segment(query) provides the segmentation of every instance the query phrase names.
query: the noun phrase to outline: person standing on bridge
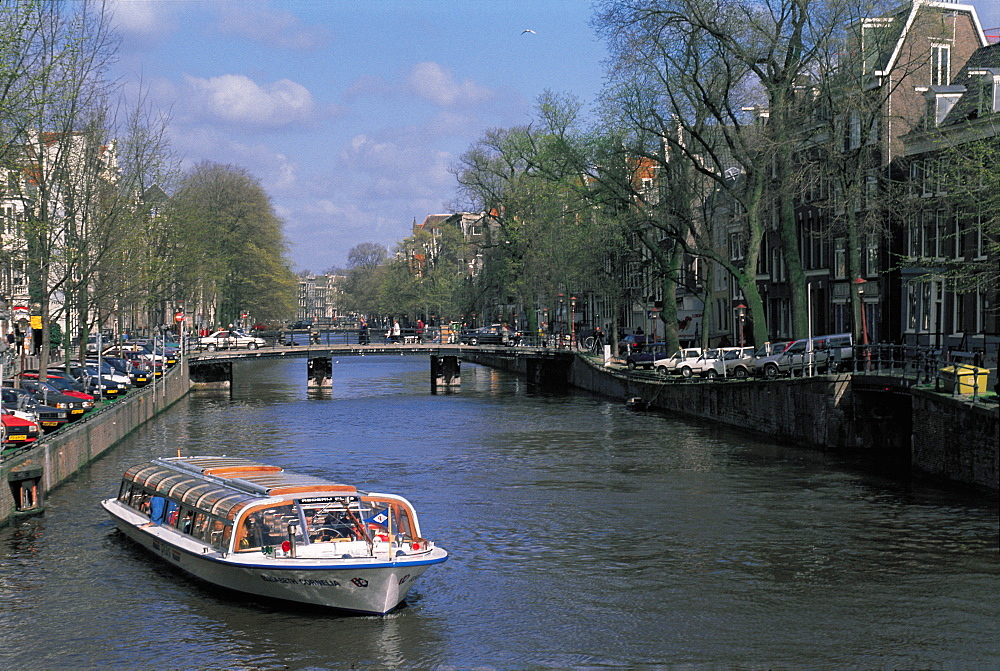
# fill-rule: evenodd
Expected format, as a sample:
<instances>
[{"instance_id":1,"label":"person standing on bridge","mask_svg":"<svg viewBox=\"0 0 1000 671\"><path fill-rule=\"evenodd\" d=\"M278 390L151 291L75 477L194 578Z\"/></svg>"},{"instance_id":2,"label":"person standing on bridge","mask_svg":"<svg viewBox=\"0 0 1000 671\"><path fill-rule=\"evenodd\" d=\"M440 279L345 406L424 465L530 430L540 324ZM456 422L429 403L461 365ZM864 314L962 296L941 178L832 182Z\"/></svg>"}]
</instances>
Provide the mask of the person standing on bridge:
<instances>
[{"instance_id":1,"label":"person standing on bridge","mask_svg":"<svg viewBox=\"0 0 1000 671\"><path fill-rule=\"evenodd\" d=\"M401 330L398 320L394 318L391 330L391 342L396 343L400 342Z\"/></svg>"}]
</instances>

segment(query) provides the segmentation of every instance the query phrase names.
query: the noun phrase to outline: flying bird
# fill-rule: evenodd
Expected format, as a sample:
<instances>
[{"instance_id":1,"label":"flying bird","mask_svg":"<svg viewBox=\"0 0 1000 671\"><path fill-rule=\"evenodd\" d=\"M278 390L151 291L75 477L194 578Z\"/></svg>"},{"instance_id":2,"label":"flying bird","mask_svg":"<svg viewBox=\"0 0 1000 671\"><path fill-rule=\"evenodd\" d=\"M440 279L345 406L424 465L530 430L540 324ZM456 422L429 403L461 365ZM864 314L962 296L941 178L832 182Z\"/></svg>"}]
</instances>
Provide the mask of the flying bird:
<instances>
[{"instance_id":1,"label":"flying bird","mask_svg":"<svg viewBox=\"0 0 1000 671\"><path fill-rule=\"evenodd\" d=\"M536 34L537 33L533 30L530 29L526 29L522 31L522 35L526 33Z\"/></svg>"}]
</instances>

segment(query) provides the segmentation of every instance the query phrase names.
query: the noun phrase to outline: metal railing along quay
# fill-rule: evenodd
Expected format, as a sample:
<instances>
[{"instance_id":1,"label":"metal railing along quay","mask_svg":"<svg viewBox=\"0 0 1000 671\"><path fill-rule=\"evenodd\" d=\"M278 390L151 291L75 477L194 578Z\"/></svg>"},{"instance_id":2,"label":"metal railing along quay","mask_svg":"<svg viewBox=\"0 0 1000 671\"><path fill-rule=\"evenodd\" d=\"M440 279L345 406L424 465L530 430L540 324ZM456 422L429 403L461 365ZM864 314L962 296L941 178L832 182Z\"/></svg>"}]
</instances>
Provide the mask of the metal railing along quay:
<instances>
[{"instance_id":1,"label":"metal railing along quay","mask_svg":"<svg viewBox=\"0 0 1000 671\"><path fill-rule=\"evenodd\" d=\"M919 386L932 387L934 391L971 397L972 402L980 402L982 396L996 403L997 395L986 388L990 370L984 367L981 353L958 351L922 346L887 344L875 344L866 346L854 346L852 357L840 359L830 366L824 361L806 361L789 367L787 377L804 377L834 373L846 373L858 376L869 376L883 380L895 380L900 387ZM686 378L678 374L664 375L653 370L629 369L625 366L624 359L613 357L612 363L619 373L645 380L657 380L674 384L713 383L747 383L767 379L763 374L755 374L743 379L721 376L710 379L696 375ZM591 353L592 358L601 358L601 354Z\"/></svg>"}]
</instances>

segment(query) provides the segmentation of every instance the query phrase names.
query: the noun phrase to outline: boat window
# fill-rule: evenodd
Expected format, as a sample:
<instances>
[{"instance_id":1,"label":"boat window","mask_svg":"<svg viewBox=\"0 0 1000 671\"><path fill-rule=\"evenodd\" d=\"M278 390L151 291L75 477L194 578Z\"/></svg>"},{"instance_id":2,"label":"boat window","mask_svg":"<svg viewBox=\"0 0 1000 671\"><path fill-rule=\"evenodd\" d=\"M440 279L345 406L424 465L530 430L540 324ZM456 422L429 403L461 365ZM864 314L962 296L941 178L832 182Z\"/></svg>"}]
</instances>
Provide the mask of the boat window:
<instances>
[{"instance_id":1,"label":"boat window","mask_svg":"<svg viewBox=\"0 0 1000 671\"><path fill-rule=\"evenodd\" d=\"M283 505L260 509L252 512L244 517L237 535L237 551L258 550L263 547L279 545L288 538L288 528L290 524L295 524L297 530L296 535L296 542L306 543L299 517L291 502Z\"/></svg>"},{"instance_id":2,"label":"boat window","mask_svg":"<svg viewBox=\"0 0 1000 671\"><path fill-rule=\"evenodd\" d=\"M205 540L207 531L209 525L210 519L208 515L202 512L196 512L194 519L193 530L192 535L199 540Z\"/></svg>"},{"instance_id":3,"label":"boat window","mask_svg":"<svg viewBox=\"0 0 1000 671\"><path fill-rule=\"evenodd\" d=\"M130 500L132 489L132 483L126 480L121 483L121 485L118 500L122 502L127 504Z\"/></svg>"},{"instance_id":4,"label":"boat window","mask_svg":"<svg viewBox=\"0 0 1000 671\"><path fill-rule=\"evenodd\" d=\"M212 524L211 539L211 545L217 549L223 551L227 551L232 534L232 526L224 523L223 521L215 519Z\"/></svg>"},{"instance_id":5,"label":"boat window","mask_svg":"<svg viewBox=\"0 0 1000 671\"><path fill-rule=\"evenodd\" d=\"M222 539L216 547L225 552L229 552L229 543L233 537L233 524L225 524L222 529Z\"/></svg>"},{"instance_id":6,"label":"boat window","mask_svg":"<svg viewBox=\"0 0 1000 671\"><path fill-rule=\"evenodd\" d=\"M130 505L141 513L149 514L150 510L150 505L151 493L138 489L133 491L132 497Z\"/></svg>"},{"instance_id":7,"label":"boat window","mask_svg":"<svg viewBox=\"0 0 1000 671\"><path fill-rule=\"evenodd\" d=\"M180 524L179 529L186 534L191 534L193 530L195 511L191 509L185 508L180 520Z\"/></svg>"},{"instance_id":8,"label":"boat window","mask_svg":"<svg viewBox=\"0 0 1000 671\"><path fill-rule=\"evenodd\" d=\"M408 513L405 509L398 508L394 506L397 515L396 531L393 533L401 533L407 538L412 538L414 537Z\"/></svg>"},{"instance_id":9,"label":"boat window","mask_svg":"<svg viewBox=\"0 0 1000 671\"><path fill-rule=\"evenodd\" d=\"M176 526L180 507L177 502L171 500L168 501L165 516L165 524L172 526Z\"/></svg>"},{"instance_id":10,"label":"boat window","mask_svg":"<svg viewBox=\"0 0 1000 671\"><path fill-rule=\"evenodd\" d=\"M308 531L310 542L326 542L348 540L355 540L365 537L360 527L361 517L358 510L348 510L339 504L334 507L329 505L322 507L301 507L308 525Z\"/></svg>"},{"instance_id":11,"label":"boat window","mask_svg":"<svg viewBox=\"0 0 1000 671\"><path fill-rule=\"evenodd\" d=\"M389 514L389 508L387 504L370 502L370 506L365 508L363 512L365 522L368 530L373 537L382 534L388 534ZM386 537L381 540L386 540Z\"/></svg>"}]
</instances>

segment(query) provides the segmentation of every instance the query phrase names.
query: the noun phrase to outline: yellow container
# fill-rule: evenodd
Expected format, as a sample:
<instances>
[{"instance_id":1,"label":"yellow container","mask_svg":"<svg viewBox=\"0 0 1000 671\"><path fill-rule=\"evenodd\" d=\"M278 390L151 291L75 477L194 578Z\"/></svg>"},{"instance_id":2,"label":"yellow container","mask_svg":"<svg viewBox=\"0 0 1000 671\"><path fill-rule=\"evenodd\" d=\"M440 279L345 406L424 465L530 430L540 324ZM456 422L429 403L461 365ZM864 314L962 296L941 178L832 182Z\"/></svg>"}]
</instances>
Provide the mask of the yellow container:
<instances>
[{"instance_id":1,"label":"yellow container","mask_svg":"<svg viewBox=\"0 0 1000 671\"><path fill-rule=\"evenodd\" d=\"M953 392L957 380L959 394L972 394L974 389L980 393L986 392L989 373L989 369L968 365L951 366L940 369L941 376L945 391Z\"/></svg>"}]
</instances>

